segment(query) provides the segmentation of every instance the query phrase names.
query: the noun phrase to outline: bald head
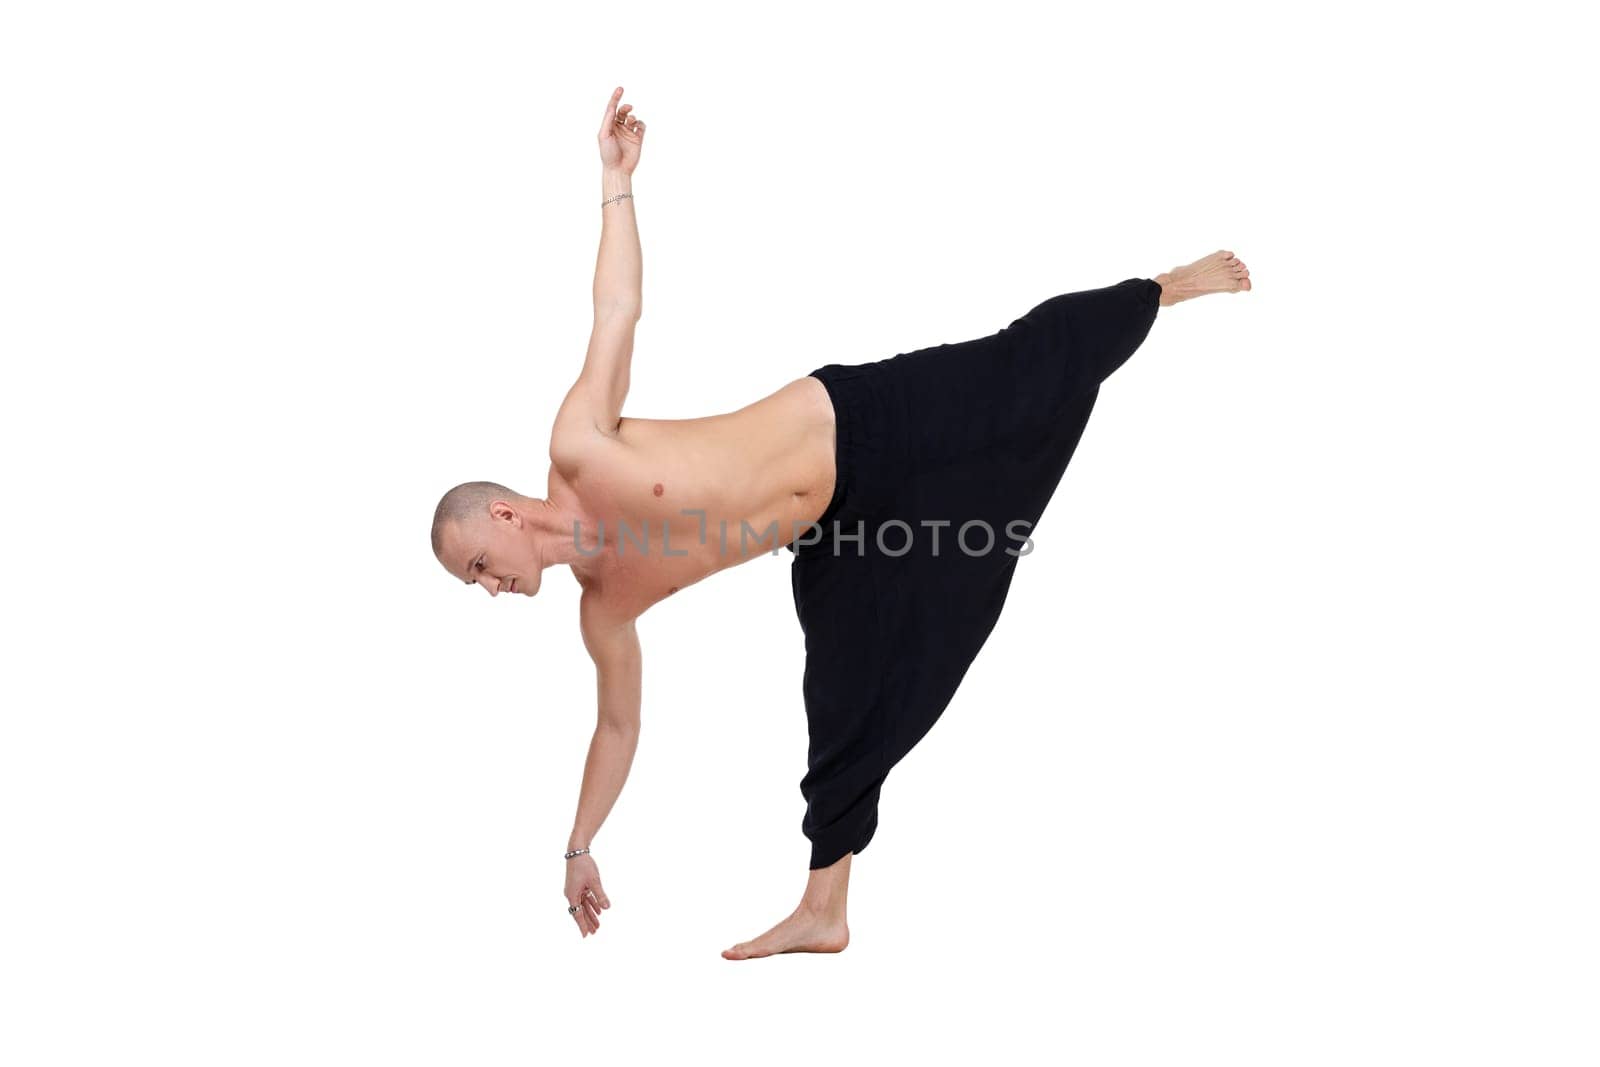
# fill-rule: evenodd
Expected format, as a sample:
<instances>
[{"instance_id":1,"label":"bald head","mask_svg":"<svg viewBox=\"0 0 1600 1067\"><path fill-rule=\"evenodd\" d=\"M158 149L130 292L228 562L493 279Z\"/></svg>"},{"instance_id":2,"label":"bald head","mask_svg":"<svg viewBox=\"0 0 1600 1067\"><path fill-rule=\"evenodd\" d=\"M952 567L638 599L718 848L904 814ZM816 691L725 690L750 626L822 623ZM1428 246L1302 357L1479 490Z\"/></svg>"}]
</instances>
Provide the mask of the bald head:
<instances>
[{"instance_id":1,"label":"bald head","mask_svg":"<svg viewBox=\"0 0 1600 1067\"><path fill-rule=\"evenodd\" d=\"M459 484L443 495L436 508L431 531L432 547L436 557L442 554L444 532L447 527L486 515L490 503L497 498L517 503L524 499L522 495L500 484L487 481L475 481Z\"/></svg>"}]
</instances>

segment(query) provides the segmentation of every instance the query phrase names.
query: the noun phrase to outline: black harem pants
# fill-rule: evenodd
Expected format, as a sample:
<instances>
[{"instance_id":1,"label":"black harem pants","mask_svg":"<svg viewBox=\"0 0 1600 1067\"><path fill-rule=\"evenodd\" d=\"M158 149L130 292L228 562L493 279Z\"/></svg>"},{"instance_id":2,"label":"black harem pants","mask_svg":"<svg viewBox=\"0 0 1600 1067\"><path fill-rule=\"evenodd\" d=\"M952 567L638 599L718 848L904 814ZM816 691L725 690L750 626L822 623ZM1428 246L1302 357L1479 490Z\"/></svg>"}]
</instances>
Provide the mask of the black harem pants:
<instances>
[{"instance_id":1,"label":"black harem pants","mask_svg":"<svg viewBox=\"0 0 1600 1067\"><path fill-rule=\"evenodd\" d=\"M993 335L961 343L944 344L858 365L829 364L814 371L832 398L836 421L836 486L823 516L793 544L792 588L806 649L803 689L809 731L808 768L799 786L807 805L801 828L812 844L810 868L822 868L865 848L877 829L879 795L887 775L939 718L998 620L1017 564L1080 439L1102 383L1140 346L1156 318L1161 288L1151 279L1129 279L1111 287L1051 296Z\"/></svg>"}]
</instances>

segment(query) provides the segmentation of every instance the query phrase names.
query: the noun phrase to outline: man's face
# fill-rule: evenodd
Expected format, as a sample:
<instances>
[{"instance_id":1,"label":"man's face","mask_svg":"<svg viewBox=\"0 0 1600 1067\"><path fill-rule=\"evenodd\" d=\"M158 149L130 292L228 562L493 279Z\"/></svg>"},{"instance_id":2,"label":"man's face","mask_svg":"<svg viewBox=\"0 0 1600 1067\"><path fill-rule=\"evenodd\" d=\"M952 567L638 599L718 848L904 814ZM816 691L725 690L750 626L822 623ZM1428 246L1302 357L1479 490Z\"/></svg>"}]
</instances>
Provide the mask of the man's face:
<instances>
[{"instance_id":1,"label":"man's face","mask_svg":"<svg viewBox=\"0 0 1600 1067\"><path fill-rule=\"evenodd\" d=\"M514 504L498 500L492 502L484 513L450 525L443 533L440 561L453 575L469 584L481 585L492 597L508 591L533 596L540 587L542 569L529 528Z\"/></svg>"}]
</instances>

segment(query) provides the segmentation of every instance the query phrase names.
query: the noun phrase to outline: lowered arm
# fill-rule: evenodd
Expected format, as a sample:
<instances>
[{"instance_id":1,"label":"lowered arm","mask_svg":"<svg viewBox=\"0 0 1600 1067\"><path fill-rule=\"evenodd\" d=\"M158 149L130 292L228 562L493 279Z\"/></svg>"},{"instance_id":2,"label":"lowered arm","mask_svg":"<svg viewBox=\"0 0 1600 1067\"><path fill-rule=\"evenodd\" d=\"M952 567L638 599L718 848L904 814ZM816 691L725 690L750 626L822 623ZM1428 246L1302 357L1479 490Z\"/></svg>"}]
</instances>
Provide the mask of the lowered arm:
<instances>
[{"instance_id":1,"label":"lowered arm","mask_svg":"<svg viewBox=\"0 0 1600 1067\"><path fill-rule=\"evenodd\" d=\"M580 619L583 639L597 670L598 719L585 765L577 812L567 849L587 848L613 807L627 779L639 739L642 686L642 656L634 622L617 623L604 620L584 601L580 601Z\"/></svg>"}]
</instances>

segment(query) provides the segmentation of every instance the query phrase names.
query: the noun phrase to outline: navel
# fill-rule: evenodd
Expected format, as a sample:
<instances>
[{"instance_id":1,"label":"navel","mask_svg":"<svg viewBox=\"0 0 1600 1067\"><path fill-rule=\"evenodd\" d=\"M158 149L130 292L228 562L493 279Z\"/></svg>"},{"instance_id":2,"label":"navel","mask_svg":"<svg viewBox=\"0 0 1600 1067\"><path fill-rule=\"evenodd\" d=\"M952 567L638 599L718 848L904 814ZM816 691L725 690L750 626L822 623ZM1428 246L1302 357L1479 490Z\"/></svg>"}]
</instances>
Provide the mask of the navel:
<instances>
[{"instance_id":1,"label":"navel","mask_svg":"<svg viewBox=\"0 0 1600 1067\"><path fill-rule=\"evenodd\" d=\"M653 487L653 494L657 497L661 497L664 492L664 486L660 483L656 483Z\"/></svg>"},{"instance_id":2,"label":"navel","mask_svg":"<svg viewBox=\"0 0 1600 1067\"><path fill-rule=\"evenodd\" d=\"M673 594L680 590L678 586L671 586L668 591L668 595Z\"/></svg>"}]
</instances>

